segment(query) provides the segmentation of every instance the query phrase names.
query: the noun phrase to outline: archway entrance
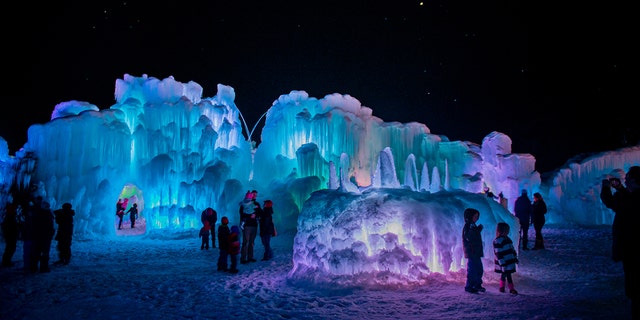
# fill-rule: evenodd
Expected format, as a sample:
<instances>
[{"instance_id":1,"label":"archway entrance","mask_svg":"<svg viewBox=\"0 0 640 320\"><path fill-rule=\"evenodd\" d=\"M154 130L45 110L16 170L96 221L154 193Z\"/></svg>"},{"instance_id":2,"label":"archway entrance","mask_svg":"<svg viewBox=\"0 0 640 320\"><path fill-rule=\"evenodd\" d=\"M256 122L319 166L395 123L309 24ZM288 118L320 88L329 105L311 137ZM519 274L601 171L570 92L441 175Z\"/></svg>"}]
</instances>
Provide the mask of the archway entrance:
<instances>
[{"instance_id":1,"label":"archway entrance","mask_svg":"<svg viewBox=\"0 0 640 320\"><path fill-rule=\"evenodd\" d=\"M119 216L115 215L114 227L116 230L116 235L121 236L128 236L141 235L146 233L146 219L143 212L144 208L144 199L141 190L133 184L126 184L121 191L118 197L118 199L122 200L124 208L124 213L121 224ZM131 209L134 205L136 204L138 211L138 216L133 225L130 218L131 214Z\"/></svg>"}]
</instances>

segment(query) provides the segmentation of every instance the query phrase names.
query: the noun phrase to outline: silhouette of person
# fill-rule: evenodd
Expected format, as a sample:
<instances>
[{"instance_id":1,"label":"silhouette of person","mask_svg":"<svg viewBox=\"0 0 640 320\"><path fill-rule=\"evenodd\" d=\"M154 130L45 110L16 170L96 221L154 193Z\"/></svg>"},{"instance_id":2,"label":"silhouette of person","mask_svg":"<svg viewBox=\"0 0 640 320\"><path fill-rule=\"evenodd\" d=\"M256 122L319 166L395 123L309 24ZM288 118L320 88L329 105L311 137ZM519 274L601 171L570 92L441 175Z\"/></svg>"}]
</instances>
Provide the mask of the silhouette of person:
<instances>
[{"instance_id":1,"label":"silhouette of person","mask_svg":"<svg viewBox=\"0 0 640 320\"><path fill-rule=\"evenodd\" d=\"M476 225L476 223L479 219L480 213L477 209L471 208L466 208L464 211L464 221L465 223L462 231L463 249L464 257L467 258L467 277L465 287L465 291L471 293L485 292L487 290L482 285L482 278L484 271L481 259L484 255L483 248L483 243L481 235L483 228L482 224Z\"/></svg>"},{"instance_id":2,"label":"silhouette of person","mask_svg":"<svg viewBox=\"0 0 640 320\"><path fill-rule=\"evenodd\" d=\"M529 250L528 245L528 232L530 224L531 215L532 209L532 204L530 199L528 196L527 190L523 189L520 196L516 200L514 207L515 215L519 219L520 225L521 241L523 250Z\"/></svg>"},{"instance_id":3,"label":"silhouette of person","mask_svg":"<svg viewBox=\"0 0 640 320\"><path fill-rule=\"evenodd\" d=\"M118 199L117 203L116 204L116 214L118 217L119 218L118 227L119 231L122 227L123 217L125 213L125 203L121 200L123 199Z\"/></svg>"},{"instance_id":4,"label":"silhouette of person","mask_svg":"<svg viewBox=\"0 0 640 320\"><path fill-rule=\"evenodd\" d=\"M12 202L8 202L5 208L5 212L4 217L2 221L2 231L5 242L5 249L2 258L2 267L10 267L14 265L12 261L13 256L16 251L19 232L17 213L17 205Z\"/></svg>"},{"instance_id":5,"label":"silhouette of person","mask_svg":"<svg viewBox=\"0 0 640 320\"><path fill-rule=\"evenodd\" d=\"M534 227L535 233L535 242L533 250L545 249L544 244L542 233L542 229L545 224L546 220L545 216L547 212L547 206L540 193L537 192L533 194L534 199L532 206L532 213L531 220Z\"/></svg>"},{"instance_id":6,"label":"silhouette of person","mask_svg":"<svg viewBox=\"0 0 640 320\"><path fill-rule=\"evenodd\" d=\"M70 203L64 203L61 209L54 211L55 221L58 225L58 229L55 238L58 242L57 248L59 253L59 260L54 264L58 265L60 264L65 265L69 264L71 256L71 247L73 231L73 221L75 213Z\"/></svg>"},{"instance_id":7,"label":"silhouette of person","mask_svg":"<svg viewBox=\"0 0 640 320\"><path fill-rule=\"evenodd\" d=\"M129 215L131 223L131 228L135 228L135 224L136 220L138 217L138 212L137 203L134 203L130 209L126 212L130 214Z\"/></svg>"},{"instance_id":8,"label":"silhouette of person","mask_svg":"<svg viewBox=\"0 0 640 320\"><path fill-rule=\"evenodd\" d=\"M273 256L273 251L270 244L271 238L275 233L275 226L273 222L273 202L270 200L265 200L263 209L261 210L258 218L259 222L259 234L264 248L264 252L263 256L262 261L270 260Z\"/></svg>"},{"instance_id":9,"label":"silhouette of person","mask_svg":"<svg viewBox=\"0 0 640 320\"><path fill-rule=\"evenodd\" d=\"M615 262L622 262L624 274L625 294L631 301L632 315L632 319L640 319L640 315L637 304L638 294L640 287L640 283L638 277L638 261L636 255L636 251L638 247L638 236L635 234L637 225L637 215L640 210L640 166L631 166L625 176L625 181L626 187L616 178L602 180L602 188L600 197L604 205L613 210L615 214L612 226L612 260ZM612 188L616 190L614 194Z\"/></svg>"},{"instance_id":10,"label":"silhouette of person","mask_svg":"<svg viewBox=\"0 0 640 320\"><path fill-rule=\"evenodd\" d=\"M216 248L216 232L215 227L217 219L217 213L213 208L207 207L201 214L201 221L203 225L203 226L207 223L208 223L210 228L209 227L208 232L210 232L211 236L211 246L212 248ZM209 245L207 244L206 246L208 250Z\"/></svg>"},{"instance_id":11,"label":"silhouette of person","mask_svg":"<svg viewBox=\"0 0 640 320\"><path fill-rule=\"evenodd\" d=\"M42 196L37 196L31 210L30 222L27 227L29 230L29 239L31 248L28 249L29 261L25 266L29 272L34 273L39 270L41 273L50 272L49 265L51 243L55 233L53 212L51 211L49 203L43 200Z\"/></svg>"}]
</instances>

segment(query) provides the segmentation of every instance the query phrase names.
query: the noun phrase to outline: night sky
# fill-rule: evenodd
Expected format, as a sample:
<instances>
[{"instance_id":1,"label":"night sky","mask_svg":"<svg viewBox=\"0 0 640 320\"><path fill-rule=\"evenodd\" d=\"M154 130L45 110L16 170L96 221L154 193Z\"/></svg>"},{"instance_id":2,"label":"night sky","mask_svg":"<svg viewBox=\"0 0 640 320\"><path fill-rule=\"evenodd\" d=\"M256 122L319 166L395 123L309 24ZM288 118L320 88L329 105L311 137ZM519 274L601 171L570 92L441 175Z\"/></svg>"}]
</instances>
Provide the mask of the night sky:
<instances>
[{"instance_id":1,"label":"night sky","mask_svg":"<svg viewBox=\"0 0 640 320\"><path fill-rule=\"evenodd\" d=\"M385 121L420 122L449 139L480 143L492 130L510 135L514 153L529 153L537 158L536 169L540 172L552 171L573 156L638 144L639 127L633 115L636 102L631 97L630 62L634 40L630 5L614 2L598 5L533 7L526 1L292 1L288 5L283 1L182 1L98 1L60 2L39 7L32 3L19 3L14 11L3 10L5 80L2 92L5 114L0 121L0 135L8 142L11 154L26 142L27 129L31 124L48 122L56 103L72 100L88 101L105 110L114 104L115 81L127 74L163 79L170 76L181 82L195 81L204 88L204 97L214 97L218 82L235 88L237 105L251 127L279 96L300 89L319 99L331 93L350 94Z\"/></svg>"}]
</instances>

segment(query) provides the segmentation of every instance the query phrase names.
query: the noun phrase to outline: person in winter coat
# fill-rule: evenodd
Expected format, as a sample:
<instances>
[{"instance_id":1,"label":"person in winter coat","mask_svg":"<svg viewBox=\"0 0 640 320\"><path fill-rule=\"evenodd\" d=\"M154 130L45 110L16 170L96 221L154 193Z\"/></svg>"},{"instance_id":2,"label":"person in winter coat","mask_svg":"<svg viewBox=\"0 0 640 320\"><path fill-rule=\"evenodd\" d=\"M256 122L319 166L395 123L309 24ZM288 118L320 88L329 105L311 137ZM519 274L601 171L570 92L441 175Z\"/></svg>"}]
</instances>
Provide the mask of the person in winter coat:
<instances>
[{"instance_id":1,"label":"person in winter coat","mask_svg":"<svg viewBox=\"0 0 640 320\"><path fill-rule=\"evenodd\" d=\"M240 251L240 229L235 225L230 228L229 243L229 253L231 264L229 271L231 273L238 273L237 264L237 258Z\"/></svg>"},{"instance_id":2,"label":"person in winter coat","mask_svg":"<svg viewBox=\"0 0 640 320\"><path fill-rule=\"evenodd\" d=\"M219 255L217 265L217 271L228 271L228 261L230 245L230 230L228 224L229 222L228 217L224 216L221 219L221 224L219 225L217 234L218 236L218 241Z\"/></svg>"},{"instance_id":3,"label":"person in winter coat","mask_svg":"<svg viewBox=\"0 0 640 320\"><path fill-rule=\"evenodd\" d=\"M243 225L242 232L242 243L240 264L244 264L257 261L254 257L254 248L255 238L257 237L258 225L258 217L261 213L261 209L259 204L256 200L258 191L254 190L245 194L245 199L240 204L239 212L241 217L241 225Z\"/></svg>"},{"instance_id":4,"label":"person in winter coat","mask_svg":"<svg viewBox=\"0 0 640 320\"><path fill-rule=\"evenodd\" d=\"M5 208L5 212L3 220L1 225L2 229L2 233L5 241L5 247L4 252L2 258L2 267L10 267L14 265L12 258L16 251L17 247L17 243L19 235L19 230L17 212L17 204L10 202L8 202Z\"/></svg>"},{"instance_id":5,"label":"person in winter coat","mask_svg":"<svg viewBox=\"0 0 640 320\"><path fill-rule=\"evenodd\" d=\"M138 212L137 203L134 203L130 209L126 212L130 214L129 215L131 223L131 228L135 228L135 224L136 220L138 217Z\"/></svg>"},{"instance_id":6,"label":"person in winter coat","mask_svg":"<svg viewBox=\"0 0 640 320\"><path fill-rule=\"evenodd\" d=\"M632 319L640 319L640 312L638 309L638 293L640 289L640 282L638 276L638 266L637 251L639 239L637 232L638 213L640 210L640 166L632 166L628 170L625 176L625 181L626 187L616 178L602 180L602 187L600 195L601 200L606 207L612 209L615 213L612 225L612 260L615 262L622 262L624 274L625 292L626 296L631 300ZM614 194L612 188L616 190Z\"/></svg>"},{"instance_id":7,"label":"person in winter coat","mask_svg":"<svg viewBox=\"0 0 640 320\"><path fill-rule=\"evenodd\" d=\"M65 265L69 264L71 256L71 247L73 231L73 221L75 213L70 203L64 203L61 209L54 211L55 221L58 227L55 239L58 243L57 247L59 254L59 260L54 264L59 265Z\"/></svg>"},{"instance_id":8,"label":"person in winter coat","mask_svg":"<svg viewBox=\"0 0 640 320\"><path fill-rule=\"evenodd\" d=\"M211 246L212 248L216 248L216 236L215 227L217 220L217 213L214 209L209 207L204 210L201 214L201 221L204 226L206 221L207 222L208 222L210 227L211 239ZM208 245L207 243L207 247L208 249Z\"/></svg>"},{"instance_id":9,"label":"person in winter coat","mask_svg":"<svg viewBox=\"0 0 640 320\"><path fill-rule=\"evenodd\" d=\"M273 222L273 202L270 200L265 200L263 210L261 210L259 218L259 232L262 243L264 247L264 253L262 261L270 260L273 256L273 251L270 244L271 237L275 235L275 226Z\"/></svg>"},{"instance_id":10,"label":"person in winter coat","mask_svg":"<svg viewBox=\"0 0 640 320\"><path fill-rule=\"evenodd\" d=\"M482 286L483 266L481 259L484 255L483 250L483 244L481 234L483 228L482 224L476 226L476 223L479 219L480 213L477 209L471 208L466 208L464 211L464 219L465 223L462 231L463 249L464 255L467 260L467 278L465 287L465 291L472 293L484 292L487 290Z\"/></svg>"},{"instance_id":11,"label":"person in winter coat","mask_svg":"<svg viewBox=\"0 0 640 320\"><path fill-rule=\"evenodd\" d=\"M116 215L117 215L119 219L118 225L118 229L119 231L122 227L123 217L125 213L125 205L122 199L118 199L117 203L116 204Z\"/></svg>"},{"instance_id":12,"label":"person in winter coat","mask_svg":"<svg viewBox=\"0 0 640 320\"><path fill-rule=\"evenodd\" d=\"M53 213L48 202L43 201L42 196L38 196L31 208L31 214L29 218L31 220L28 224L28 239L32 248L28 249L30 255L28 265L25 265L28 272L34 273L40 271L41 273L50 272L49 265L51 243L55 233Z\"/></svg>"},{"instance_id":13,"label":"person in winter coat","mask_svg":"<svg viewBox=\"0 0 640 320\"><path fill-rule=\"evenodd\" d=\"M514 206L515 215L519 220L520 224L521 240L523 250L529 250L528 245L528 231L529 229L532 210L532 206L530 198L528 196L527 190L523 189L520 196L516 199Z\"/></svg>"},{"instance_id":14,"label":"person in winter coat","mask_svg":"<svg viewBox=\"0 0 640 320\"><path fill-rule=\"evenodd\" d=\"M199 234L200 239L201 237L201 250L205 250L203 249L209 250L209 239L211 226L210 226L208 221L205 221L204 226L200 229Z\"/></svg>"},{"instance_id":15,"label":"person in winter coat","mask_svg":"<svg viewBox=\"0 0 640 320\"><path fill-rule=\"evenodd\" d=\"M545 216L547 212L547 206L540 193L537 192L533 194L532 214L531 219L535 232L535 243L532 249L535 250L544 249L544 242L542 234L542 229L546 221Z\"/></svg>"},{"instance_id":16,"label":"person in winter coat","mask_svg":"<svg viewBox=\"0 0 640 320\"><path fill-rule=\"evenodd\" d=\"M505 283L507 284L511 294L519 294L514 288L512 277L512 273L516 273L516 265L518 262L517 254L512 241L509 236L510 226L504 222L499 222L496 227L496 237L493 241L494 261L495 266L494 271L501 274L499 290L501 292L505 292Z\"/></svg>"}]
</instances>

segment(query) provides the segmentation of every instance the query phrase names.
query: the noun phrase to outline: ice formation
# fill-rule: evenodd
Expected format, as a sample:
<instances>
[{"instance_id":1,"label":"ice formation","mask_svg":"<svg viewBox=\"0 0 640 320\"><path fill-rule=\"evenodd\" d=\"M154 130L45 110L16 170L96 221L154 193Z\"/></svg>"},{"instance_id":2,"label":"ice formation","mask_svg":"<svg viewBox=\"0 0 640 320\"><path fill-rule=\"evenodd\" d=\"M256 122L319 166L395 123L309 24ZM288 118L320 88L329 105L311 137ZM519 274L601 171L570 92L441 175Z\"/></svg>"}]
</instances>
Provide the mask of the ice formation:
<instances>
[{"instance_id":1,"label":"ice formation","mask_svg":"<svg viewBox=\"0 0 640 320\"><path fill-rule=\"evenodd\" d=\"M270 198L274 203L274 219L281 234L295 237L293 278L305 272L347 276L357 273L375 273L373 279L387 278L414 281L434 272L446 274L462 268L458 237L462 227L462 212L467 205L481 209L481 223L485 223L485 246L489 248L496 220L513 222L510 212L521 189L543 193L549 207L549 222L578 222L584 224L611 224L612 213L601 205L597 197L600 179L612 175L619 176L631 166L640 164L640 147L616 150L569 163L544 182L536 169L533 154L512 154L510 137L500 132L490 132L480 144L466 141L450 141L446 136L433 134L425 124L385 122L352 96L334 93L317 100L303 91L292 91L277 98L266 112L260 143L257 147L249 138L251 133L234 101L235 93L232 87L219 84L214 98L202 98L202 86L193 82L181 83L170 77L160 80L153 77L125 75L116 81L114 106L101 110L88 102L70 101L56 105L50 122L30 126L27 143L13 156L9 155L6 142L0 137L0 207L13 196L39 194L56 209L66 202L72 203L76 213L76 237L117 236L115 205L118 198L129 198L129 206L138 202L146 233L198 229L200 212L208 207L216 208L219 217L228 216L231 224L238 224L238 203L248 189L259 190L259 202ZM506 209L481 194L485 186L509 199Z\"/></svg>"}]
</instances>

